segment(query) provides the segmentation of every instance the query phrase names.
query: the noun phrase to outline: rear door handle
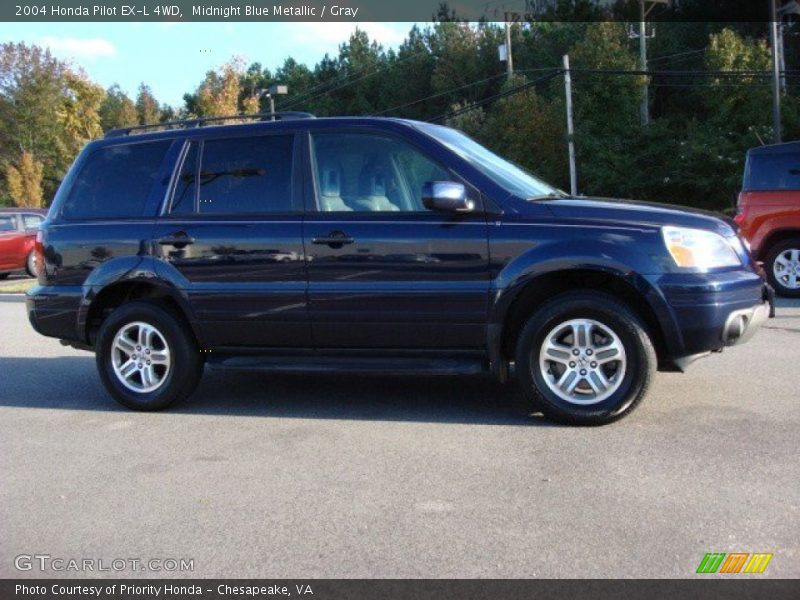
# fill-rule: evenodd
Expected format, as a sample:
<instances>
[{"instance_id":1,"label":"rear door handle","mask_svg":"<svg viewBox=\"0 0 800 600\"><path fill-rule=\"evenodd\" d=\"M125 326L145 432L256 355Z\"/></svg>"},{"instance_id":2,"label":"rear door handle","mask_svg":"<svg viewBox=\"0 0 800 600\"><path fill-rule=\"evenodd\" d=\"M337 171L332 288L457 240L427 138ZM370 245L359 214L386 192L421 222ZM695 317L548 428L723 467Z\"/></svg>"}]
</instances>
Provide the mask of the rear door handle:
<instances>
[{"instance_id":1,"label":"rear door handle","mask_svg":"<svg viewBox=\"0 0 800 600\"><path fill-rule=\"evenodd\" d=\"M312 239L312 243L318 245L327 245L332 248L337 249L349 244L354 243L354 239L341 231L332 231L327 236L313 237Z\"/></svg>"},{"instance_id":2,"label":"rear door handle","mask_svg":"<svg viewBox=\"0 0 800 600\"><path fill-rule=\"evenodd\" d=\"M177 248L181 248L194 243L195 239L184 232L176 232L159 239L158 242L161 245L170 245Z\"/></svg>"}]
</instances>

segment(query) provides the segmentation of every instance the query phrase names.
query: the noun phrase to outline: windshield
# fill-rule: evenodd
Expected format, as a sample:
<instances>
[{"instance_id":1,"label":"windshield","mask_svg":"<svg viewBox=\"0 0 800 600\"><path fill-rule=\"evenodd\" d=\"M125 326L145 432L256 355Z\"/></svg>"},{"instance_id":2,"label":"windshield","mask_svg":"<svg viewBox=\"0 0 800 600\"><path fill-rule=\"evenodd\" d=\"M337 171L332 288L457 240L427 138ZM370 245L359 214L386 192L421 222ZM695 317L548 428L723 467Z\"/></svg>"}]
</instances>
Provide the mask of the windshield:
<instances>
[{"instance_id":1,"label":"windshield","mask_svg":"<svg viewBox=\"0 0 800 600\"><path fill-rule=\"evenodd\" d=\"M550 196L564 196L564 193L535 177L522 168L500 157L462 133L456 130L446 127L428 124L417 124L424 132L434 137L471 164L475 168L499 185L513 194L526 199Z\"/></svg>"}]
</instances>

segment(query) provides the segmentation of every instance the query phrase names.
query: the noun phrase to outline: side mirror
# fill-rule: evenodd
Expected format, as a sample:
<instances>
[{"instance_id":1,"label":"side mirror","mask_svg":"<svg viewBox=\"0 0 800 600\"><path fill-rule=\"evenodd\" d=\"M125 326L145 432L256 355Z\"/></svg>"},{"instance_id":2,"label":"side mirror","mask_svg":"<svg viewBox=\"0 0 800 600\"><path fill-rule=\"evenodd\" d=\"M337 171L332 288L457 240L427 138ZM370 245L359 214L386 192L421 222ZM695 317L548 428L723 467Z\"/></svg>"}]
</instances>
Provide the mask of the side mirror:
<instances>
[{"instance_id":1,"label":"side mirror","mask_svg":"<svg viewBox=\"0 0 800 600\"><path fill-rule=\"evenodd\" d=\"M424 183L422 187L422 200L425 207L431 210L435 210L449 212L472 212L475 208L474 202L468 199L465 186L460 183L449 181L434 181Z\"/></svg>"}]
</instances>

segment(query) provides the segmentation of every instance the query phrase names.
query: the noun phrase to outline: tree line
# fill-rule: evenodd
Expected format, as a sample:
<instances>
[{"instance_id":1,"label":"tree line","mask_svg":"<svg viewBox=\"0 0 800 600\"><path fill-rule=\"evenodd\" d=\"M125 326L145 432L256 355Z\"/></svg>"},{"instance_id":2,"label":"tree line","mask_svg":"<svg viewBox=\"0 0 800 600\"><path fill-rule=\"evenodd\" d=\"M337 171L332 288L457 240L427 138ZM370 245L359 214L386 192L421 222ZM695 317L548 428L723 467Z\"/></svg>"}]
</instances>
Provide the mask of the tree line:
<instances>
[{"instance_id":1,"label":"tree line","mask_svg":"<svg viewBox=\"0 0 800 600\"><path fill-rule=\"evenodd\" d=\"M276 83L287 85L290 94L276 98L277 110L304 110L318 115L378 115L430 120L460 128L486 145L558 186L569 187L563 80L559 73L563 54L571 55L579 187L584 194L640 198L717 209L731 208L739 188L745 149L771 140L770 54L765 23L659 22L650 44L649 74L639 72L638 42L623 22L545 22L511 26L515 73L508 77L496 51L505 38L504 26L492 23L469 24L449 18L411 29L401 45L388 49L359 29L332 55L326 55L311 68L289 57L274 71L257 62L248 65L236 58L207 74L176 108L159 102L150 87L142 82L133 98L115 85L104 90L79 68L52 56L46 49L20 43L0 45L0 203L46 207L79 148L109 129L185 118L263 112L269 107L261 92ZM783 99L785 139L796 139L799 133L797 78L789 71ZM647 127L640 124L639 108L645 84L649 89L652 120ZM794 57L791 38L787 62Z\"/></svg>"}]
</instances>

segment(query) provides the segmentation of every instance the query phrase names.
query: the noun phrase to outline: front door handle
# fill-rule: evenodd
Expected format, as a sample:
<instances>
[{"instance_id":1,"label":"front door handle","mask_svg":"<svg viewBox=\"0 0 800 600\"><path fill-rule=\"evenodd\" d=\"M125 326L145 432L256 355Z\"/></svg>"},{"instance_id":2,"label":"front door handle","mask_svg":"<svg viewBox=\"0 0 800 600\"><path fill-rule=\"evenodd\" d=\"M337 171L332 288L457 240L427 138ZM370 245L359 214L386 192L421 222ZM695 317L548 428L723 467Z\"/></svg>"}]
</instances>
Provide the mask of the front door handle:
<instances>
[{"instance_id":1,"label":"front door handle","mask_svg":"<svg viewBox=\"0 0 800 600\"><path fill-rule=\"evenodd\" d=\"M195 242L194 238L182 231L178 231L159 239L157 244L164 245L170 245L180 249Z\"/></svg>"},{"instance_id":2,"label":"front door handle","mask_svg":"<svg viewBox=\"0 0 800 600\"><path fill-rule=\"evenodd\" d=\"M354 239L341 231L332 231L326 236L316 237L312 238L312 243L318 245L327 245L334 249L338 249L346 245L354 243Z\"/></svg>"}]
</instances>

